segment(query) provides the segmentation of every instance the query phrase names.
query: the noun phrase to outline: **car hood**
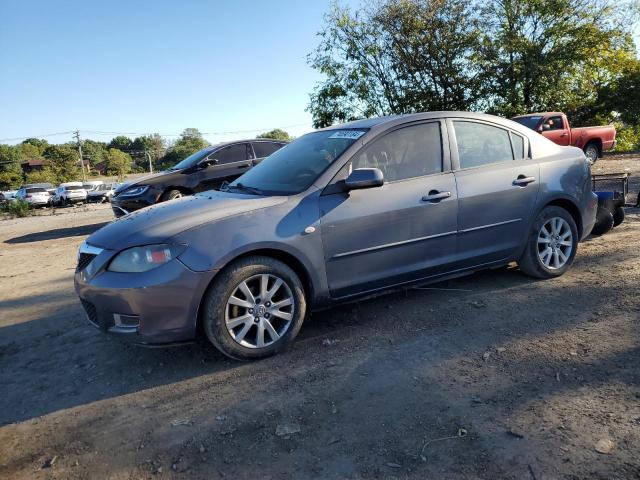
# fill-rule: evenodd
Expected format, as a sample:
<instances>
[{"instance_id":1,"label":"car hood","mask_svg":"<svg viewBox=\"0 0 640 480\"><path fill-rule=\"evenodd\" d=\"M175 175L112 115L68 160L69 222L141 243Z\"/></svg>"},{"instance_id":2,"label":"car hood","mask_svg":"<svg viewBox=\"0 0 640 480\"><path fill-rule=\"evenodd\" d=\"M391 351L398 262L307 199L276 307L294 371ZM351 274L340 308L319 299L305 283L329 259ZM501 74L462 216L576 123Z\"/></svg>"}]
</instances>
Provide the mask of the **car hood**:
<instances>
[{"instance_id":1,"label":"car hood","mask_svg":"<svg viewBox=\"0 0 640 480\"><path fill-rule=\"evenodd\" d=\"M134 212L118 219L89 236L86 242L98 247L113 250L120 250L134 246L163 242L180 233L195 227L231 216L240 214L277 205L285 202L287 197L265 197L215 191L211 191L154 205Z\"/></svg>"}]
</instances>

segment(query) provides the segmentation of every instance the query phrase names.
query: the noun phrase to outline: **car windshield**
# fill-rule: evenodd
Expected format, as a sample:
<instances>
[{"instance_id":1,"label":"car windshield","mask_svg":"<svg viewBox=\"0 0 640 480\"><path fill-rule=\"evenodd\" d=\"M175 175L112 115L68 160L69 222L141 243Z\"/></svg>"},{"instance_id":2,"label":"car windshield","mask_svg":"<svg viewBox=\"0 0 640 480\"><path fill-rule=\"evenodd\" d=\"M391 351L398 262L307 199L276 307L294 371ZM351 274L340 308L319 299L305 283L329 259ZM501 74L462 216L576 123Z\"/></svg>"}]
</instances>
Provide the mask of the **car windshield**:
<instances>
[{"instance_id":1,"label":"car windshield","mask_svg":"<svg viewBox=\"0 0 640 480\"><path fill-rule=\"evenodd\" d=\"M189 156L175 165L168 169L171 171L182 170L196 165L199 161L203 159L212 152L213 148L206 148L195 153Z\"/></svg>"},{"instance_id":2,"label":"car windshield","mask_svg":"<svg viewBox=\"0 0 640 480\"><path fill-rule=\"evenodd\" d=\"M524 116L522 117L518 117L512 118L512 120L524 126L533 130L536 128L542 118L542 116Z\"/></svg>"},{"instance_id":3,"label":"car windshield","mask_svg":"<svg viewBox=\"0 0 640 480\"><path fill-rule=\"evenodd\" d=\"M73 185L64 187L66 190L81 190L85 188L82 186L76 185Z\"/></svg>"},{"instance_id":4,"label":"car windshield","mask_svg":"<svg viewBox=\"0 0 640 480\"><path fill-rule=\"evenodd\" d=\"M308 188L345 150L366 133L367 129L342 129L338 130L329 130L311 133L303 136L273 153L260 163L227 186L228 190L242 190L256 194L287 195L299 193Z\"/></svg>"}]
</instances>

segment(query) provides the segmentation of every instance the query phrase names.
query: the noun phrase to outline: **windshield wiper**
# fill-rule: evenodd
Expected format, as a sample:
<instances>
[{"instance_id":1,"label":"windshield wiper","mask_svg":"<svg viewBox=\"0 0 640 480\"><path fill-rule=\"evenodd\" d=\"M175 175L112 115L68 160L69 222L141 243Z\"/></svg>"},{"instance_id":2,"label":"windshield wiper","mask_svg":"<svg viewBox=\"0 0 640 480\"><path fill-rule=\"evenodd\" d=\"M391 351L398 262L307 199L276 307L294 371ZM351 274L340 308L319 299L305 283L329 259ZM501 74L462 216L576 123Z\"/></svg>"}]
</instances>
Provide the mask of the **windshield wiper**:
<instances>
[{"instance_id":1,"label":"windshield wiper","mask_svg":"<svg viewBox=\"0 0 640 480\"><path fill-rule=\"evenodd\" d=\"M241 183L238 183L234 184L229 184L225 186L222 187L226 187L226 189L222 191L228 191L232 189L236 189L242 191L243 191L257 195L264 196L265 192L262 190L257 188L244 185Z\"/></svg>"}]
</instances>

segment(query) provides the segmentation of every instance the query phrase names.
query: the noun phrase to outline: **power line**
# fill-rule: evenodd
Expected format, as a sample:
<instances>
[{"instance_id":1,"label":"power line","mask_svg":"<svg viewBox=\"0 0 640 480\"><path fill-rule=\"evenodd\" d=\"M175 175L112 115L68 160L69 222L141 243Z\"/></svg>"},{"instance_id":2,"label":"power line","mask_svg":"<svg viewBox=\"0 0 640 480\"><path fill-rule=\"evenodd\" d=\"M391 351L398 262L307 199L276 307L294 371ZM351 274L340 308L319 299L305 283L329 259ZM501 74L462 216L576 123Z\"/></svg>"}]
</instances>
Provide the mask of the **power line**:
<instances>
[{"instance_id":1,"label":"power line","mask_svg":"<svg viewBox=\"0 0 640 480\"><path fill-rule=\"evenodd\" d=\"M0 139L0 142L8 141L12 141L25 140L31 138L40 138L56 136L75 133L73 132L75 131L65 131L67 132L62 132L52 133L40 135L32 135L25 137L20 137L8 138Z\"/></svg>"}]
</instances>

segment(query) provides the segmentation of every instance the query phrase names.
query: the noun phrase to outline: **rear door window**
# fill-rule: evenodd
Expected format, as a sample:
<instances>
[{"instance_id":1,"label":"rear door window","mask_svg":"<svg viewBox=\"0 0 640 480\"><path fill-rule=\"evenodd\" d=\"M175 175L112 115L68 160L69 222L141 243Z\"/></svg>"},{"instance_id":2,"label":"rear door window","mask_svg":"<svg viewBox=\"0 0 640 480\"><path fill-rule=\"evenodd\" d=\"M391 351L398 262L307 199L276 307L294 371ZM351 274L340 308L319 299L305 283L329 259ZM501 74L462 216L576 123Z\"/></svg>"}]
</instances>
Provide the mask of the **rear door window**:
<instances>
[{"instance_id":1,"label":"rear door window","mask_svg":"<svg viewBox=\"0 0 640 480\"><path fill-rule=\"evenodd\" d=\"M471 168L489 164L512 161L514 157L512 150L509 132L501 128L481 123L466 121L455 121L453 122L458 149L460 168Z\"/></svg>"},{"instance_id":2,"label":"rear door window","mask_svg":"<svg viewBox=\"0 0 640 480\"><path fill-rule=\"evenodd\" d=\"M248 150L249 150L249 144L244 143L240 144L236 144L224 147L210 155L209 158L218 160L219 164L225 164L244 161L248 160L250 158Z\"/></svg>"},{"instance_id":3,"label":"rear door window","mask_svg":"<svg viewBox=\"0 0 640 480\"><path fill-rule=\"evenodd\" d=\"M524 138L521 136L512 132L511 133L511 137L514 155L515 159L519 159L526 158L525 150Z\"/></svg>"},{"instance_id":4,"label":"rear door window","mask_svg":"<svg viewBox=\"0 0 640 480\"><path fill-rule=\"evenodd\" d=\"M266 157L270 155L284 146L284 145L280 143L270 142L254 142L253 147L257 158L262 158Z\"/></svg>"}]
</instances>

